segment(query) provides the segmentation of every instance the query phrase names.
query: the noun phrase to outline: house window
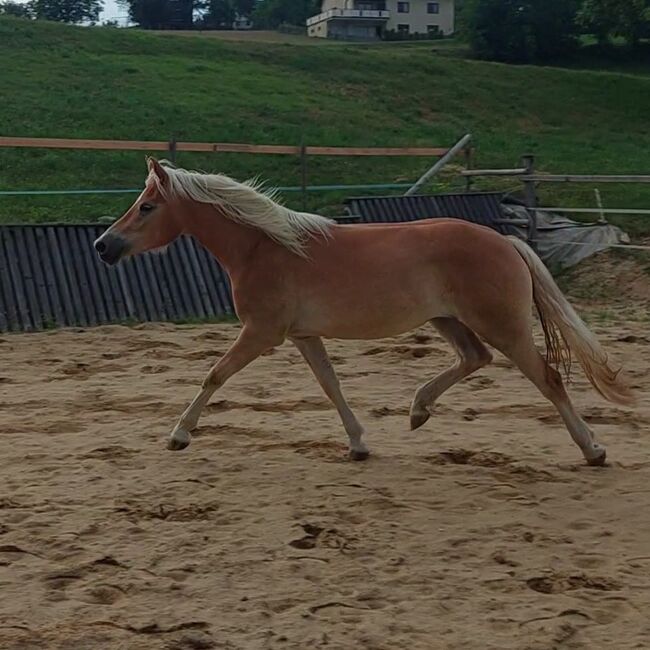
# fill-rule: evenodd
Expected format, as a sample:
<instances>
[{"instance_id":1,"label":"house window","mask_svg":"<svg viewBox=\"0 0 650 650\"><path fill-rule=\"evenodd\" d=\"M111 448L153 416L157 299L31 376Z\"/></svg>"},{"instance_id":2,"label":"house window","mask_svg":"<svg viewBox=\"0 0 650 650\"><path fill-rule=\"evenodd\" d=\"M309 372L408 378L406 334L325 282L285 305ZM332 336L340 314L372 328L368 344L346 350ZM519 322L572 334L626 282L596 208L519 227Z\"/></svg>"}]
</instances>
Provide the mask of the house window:
<instances>
[{"instance_id":1,"label":"house window","mask_svg":"<svg viewBox=\"0 0 650 650\"><path fill-rule=\"evenodd\" d=\"M397 5L397 9L398 13L409 13L410 11L410 2L398 2Z\"/></svg>"},{"instance_id":2,"label":"house window","mask_svg":"<svg viewBox=\"0 0 650 650\"><path fill-rule=\"evenodd\" d=\"M435 36L439 34L440 30L440 29L439 25L434 25L431 24L427 25L427 32L429 36Z\"/></svg>"},{"instance_id":3,"label":"house window","mask_svg":"<svg viewBox=\"0 0 650 650\"><path fill-rule=\"evenodd\" d=\"M427 5L427 10L428 14L439 14L439 3L437 2L428 2Z\"/></svg>"},{"instance_id":4,"label":"house window","mask_svg":"<svg viewBox=\"0 0 650 650\"><path fill-rule=\"evenodd\" d=\"M407 24L398 24L397 26L397 30L399 34L409 34L410 32L410 26Z\"/></svg>"}]
</instances>

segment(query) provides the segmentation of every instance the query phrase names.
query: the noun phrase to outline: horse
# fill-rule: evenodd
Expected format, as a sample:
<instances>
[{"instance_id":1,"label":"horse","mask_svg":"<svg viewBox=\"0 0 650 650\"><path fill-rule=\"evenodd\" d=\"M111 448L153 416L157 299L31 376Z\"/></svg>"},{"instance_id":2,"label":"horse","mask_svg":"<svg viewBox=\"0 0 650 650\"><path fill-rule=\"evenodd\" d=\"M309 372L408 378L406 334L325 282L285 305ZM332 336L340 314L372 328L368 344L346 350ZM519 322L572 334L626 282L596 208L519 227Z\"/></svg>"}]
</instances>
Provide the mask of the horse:
<instances>
[{"instance_id":1,"label":"horse","mask_svg":"<svg viewBox=\"0 0 650 650\"><path fill-rule=\"evenodd\" d=\"M147 158L148 173L144 189L130 208L93 243L100 259L108 265L147 251L162 250L181 235L191 235L221 263L230 278L235 309L242 326L236 341L209 371L197 395L178 420L166 445L173 451L187 448L206 403L227 380L261 355L289 339L296 346L337 411L349 439L349 458L364 461L369 454L363 427L347 403L322 339L374 339L395 336L430 323L456 352L456 363L417 388L410 407L410 423L412 431L427 423L437 400L451 387L491 362L492 356L486 344L506 355L555 407L589 466L605 465L606 450L574 408L564 386L561 367L569 374L572 355L577 358L591 384L602 397L617 404L633 404L634 394L610 365L602 347L569 303L536 253L523 241L459 219L433 219L401 224L340 224L321 216L295 211L283 206L274 191L253 180L241 183L222 174L206 174L177 168L166 161ZM539 315L546 343L546 357L539 352L533 339L534 307Z\"/></svg>"}]
</instances>

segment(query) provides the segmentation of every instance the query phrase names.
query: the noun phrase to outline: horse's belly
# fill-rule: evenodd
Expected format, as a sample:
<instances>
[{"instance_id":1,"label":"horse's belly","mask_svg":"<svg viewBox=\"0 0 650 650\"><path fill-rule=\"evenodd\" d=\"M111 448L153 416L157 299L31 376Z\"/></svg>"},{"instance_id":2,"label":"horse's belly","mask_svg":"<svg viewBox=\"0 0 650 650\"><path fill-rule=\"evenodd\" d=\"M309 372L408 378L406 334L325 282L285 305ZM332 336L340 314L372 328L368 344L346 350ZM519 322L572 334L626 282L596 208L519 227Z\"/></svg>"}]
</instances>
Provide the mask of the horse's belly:
<instances>
[{"instance_id":1,"label":"horse's belly","mask_svg":"<svg viewBox=\"0 0 650 650\"><path fill-rule=\"evenodd\" d=\"M319 300L309 301L302 306L292 334L298 336L321 336L325 338L354 339L373 339L394 336L418 327L435 317L446 315L446 309L439 299L429 291L429 293L399 291L396 296L389 293L362 294L357 296L352 300L341 300L339 295L329 300Z\"/></svg>"}]
</instances>

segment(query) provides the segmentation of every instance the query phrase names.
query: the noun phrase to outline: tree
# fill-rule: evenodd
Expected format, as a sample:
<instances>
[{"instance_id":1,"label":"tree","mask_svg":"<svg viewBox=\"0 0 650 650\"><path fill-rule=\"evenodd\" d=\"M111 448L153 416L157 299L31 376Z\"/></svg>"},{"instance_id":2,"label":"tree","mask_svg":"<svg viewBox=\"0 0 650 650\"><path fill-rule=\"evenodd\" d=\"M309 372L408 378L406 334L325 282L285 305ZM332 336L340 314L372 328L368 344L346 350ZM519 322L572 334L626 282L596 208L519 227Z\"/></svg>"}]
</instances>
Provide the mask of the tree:
<instances>
[{"instance_id":1,"label":"tree","mask_svg":"<svg viewBox=\"0 0 650 650\"><path fill-rule=\"evenodd\" d=\"M192 29L193 25L194 12L197 7L195 0L120 0L120 4L128 8L130 19L140 27L144 29Z\"/></svg>"},{"instance_id":2,"label":"tree","mask_svg":"<svg viewBox=\"0 0 650 650\"><path fill-rule=\"evenodd\" d=\"M89 22L93 24L97 22L103 4L103 0L34 0L33 5L33 11L36 18L60 22L71 23L76 23Z\"/></svg>"},{"instance_id":3,"label":"tree","mask_svg":"<svg viewBox=\"0 0 650 650\"><path fill-rule=\"evenodd\" d=\"M533 59L539 61L551 61L564 59L572 53L577 47L576 35L578 31L576 21L579 5L579 0L535 0L531 2L530 13L531 28L534 45Z\"/></svg>"},{"instance_id":4,"label":"tree","mask_svg":"<svg viewBox=\"0 0 650 650\"><path fill-rule=\"evenodd\" d=\"M253 21L257 26L274 29L278 27L282 24L290 24L304 27L307 19L316 14L320 13L321 3L319 0L261 0L257 5L253 13Z\"/></svg>"},{"instance_id":5,"label":"tree","mask_svg":"<svg viewBox=\"0 0 650 650\"><path fill-rule=\"evenodd\" d=\"M230 29L236 17L236 4L234 0L204 0L201 5L201 9L203 13L202 20L202 26L209 29Z\"/></svg>"},{"instance_id":6,"label":"tree","mask_svg":"<svg viewBox=\"0 0 650 650\"><path fill-rule=\"evenodd\" d=\"M554 60L564 57L575 47L577 0L472 0L464 7L467 32L471 47L475 55L481 58L513 63L540 62Z\"/></svg>"},{"instance_id":7,"label":"tree","mask_svg":"<svg viewBox=\"0 0 650 650\"><path fill-rule=\"evenodd\" d=\"M31 3L21 3L10 0L0 3L0 15L6 15L23 18L33 18L33 8Z\"/></svg>"},{"instance_id":8,"label":"tree","mask_svg":"<svg viewBox=\"0 0 650 650\"><path fill-rule=\"evenodd\" d=\"M630 45L636 45L642 36L647 35L650 24L650 2L646 0L585 0L578 15L578 23L588 32L594 34L601 45L608 42L611 36L622 36Z\"/></svg>"},{"instance_id":9,"label":"tree","mask_svg":"<svg viewBox=\"0 0 650 650\"><path fill-rule=\"evenodd\" d=\"M257 3L256 0L201 0L200 8L202 15L201 22L201 26L210 29L231 29L234 22L237 16L250 17Z\"/></svg>"},{"instance_id":10,"label":"tree","mask_svg":"<svg viewBox=\"0 0 650 650\"><path fill-rule=\"evenodd\" d=\"M119 4L127 8L129 13L129 19L143 29L164 29L169 27L172 12L169 0L120 0Z\"/></svg>"},{"instance_id":11,"label":"tree","mask_svg":"<svg viewBox=\"0 0 650 650\"><path fill-rule=\"evenodd\" d=\"M23 18L33 18L33 8L31 3L21 3L10 0L0 3L0 15L5 15Z\"/></svg>"}]
</instances>

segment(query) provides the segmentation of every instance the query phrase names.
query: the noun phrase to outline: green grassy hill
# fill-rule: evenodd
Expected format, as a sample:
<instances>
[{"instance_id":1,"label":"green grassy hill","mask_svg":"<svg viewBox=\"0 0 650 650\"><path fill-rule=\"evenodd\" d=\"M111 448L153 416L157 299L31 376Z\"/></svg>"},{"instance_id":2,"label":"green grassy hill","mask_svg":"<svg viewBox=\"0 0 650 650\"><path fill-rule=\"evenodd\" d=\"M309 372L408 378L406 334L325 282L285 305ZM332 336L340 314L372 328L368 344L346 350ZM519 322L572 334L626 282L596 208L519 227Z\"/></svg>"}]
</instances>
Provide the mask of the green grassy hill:
<instances>
[{"instance_id":1,"label":"green grassy hill","mask_svg":"<svg viewBox=\"0 0 650 650\"><path fill-rule=\"evenodd\" d=\"M303 42L276 43L173 36L107 28L81 28L0 18L0 51L1 69L0 134L11 136L167 140L172 133L179 140L295 144L303 137L307 144L377 146L447 146L467 132L475 134L480 166L513 166L523 152L536 153L540 169L560 173L650 173L650 77L634 66L634 73L503 65L468 60L440 43L359 45L333 44L317 48ZM140 187L145 172L143 153L0 149L0 189L71 189ZM69 220L77 222L122 212L133 196L89 196L75 197L0 197L0 220L5 222ZM425 159L311 158L308 178L312 184L380 182L415 179L431 162ZM181 166L222 171L240 179L257 174L279 185L299 185L299 163L293 157L180 154ZM650 207L650 186L601 187L606 207ZM546 203L594 205L593 188L556 186L544 190ZM310 196L310 209L336 212L342 193ZM623 222L633 231L650 230L650 219ZM447 175L434 189L461 187L461 180Z\"/></svg>"}]
</instances>

